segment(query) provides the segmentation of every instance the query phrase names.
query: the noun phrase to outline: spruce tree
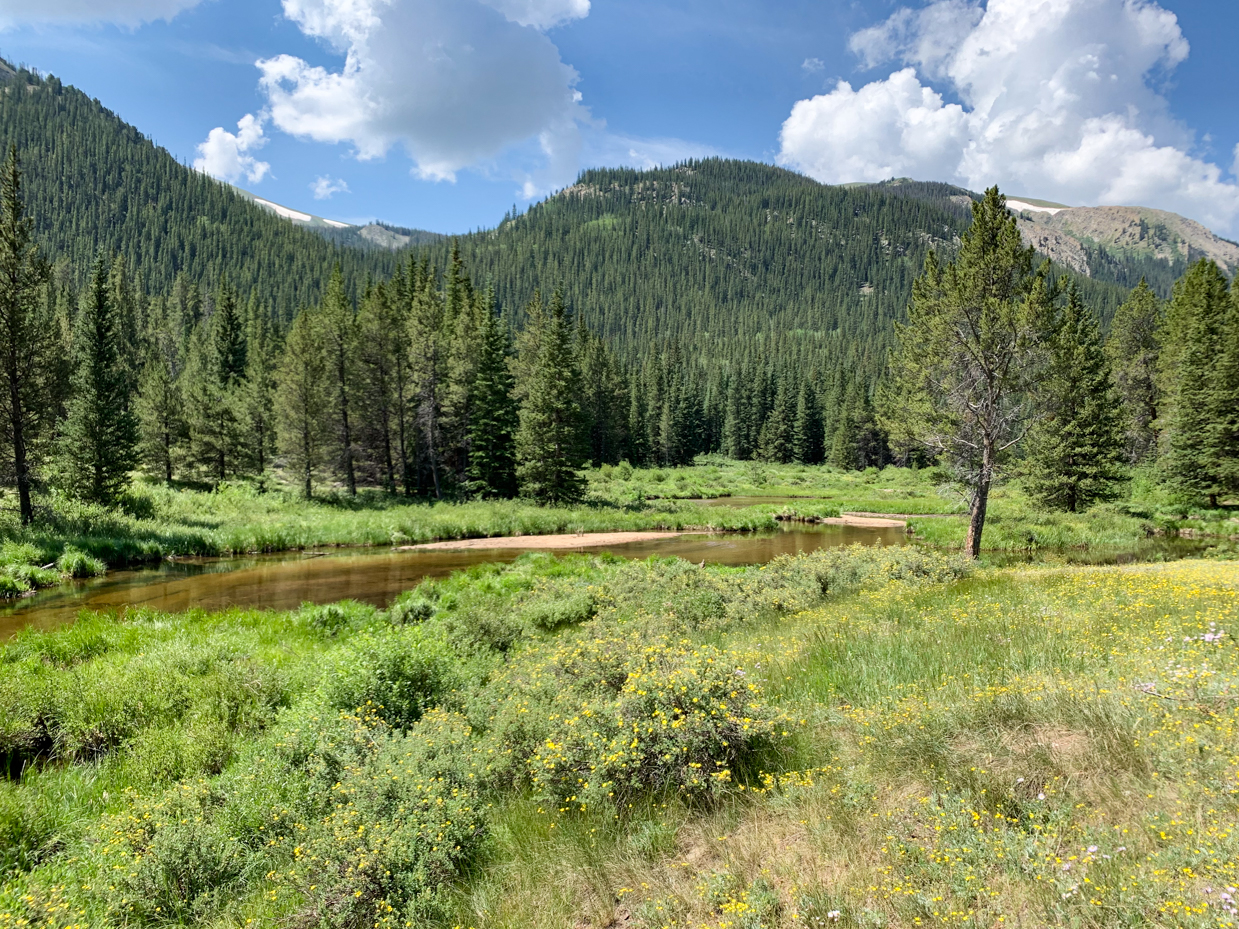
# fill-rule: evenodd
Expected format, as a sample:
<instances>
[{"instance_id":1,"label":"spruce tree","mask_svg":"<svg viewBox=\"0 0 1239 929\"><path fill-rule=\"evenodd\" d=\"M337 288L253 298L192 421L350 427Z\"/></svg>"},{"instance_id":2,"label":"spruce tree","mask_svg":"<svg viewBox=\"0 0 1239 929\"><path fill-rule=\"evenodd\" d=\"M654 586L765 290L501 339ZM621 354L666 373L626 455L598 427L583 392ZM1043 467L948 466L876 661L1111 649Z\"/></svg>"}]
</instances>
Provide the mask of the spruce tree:
<instances>
[{"instance_id":1,"label":"spruce tree","mask_svg":"<svg viewBox=\"0 0 1239 929\"><path fill-rule=\"evenodd\" d=\"M794 460L799 463L813 465L822 463L823 458L821 413L816 400L816 393L807 378L801 384L797 397L792 439L792 450Z\"/></svg>"},{"instance_id":2,"label":"spruce tree","mask_svg":"<svg viewBox=\"0 0 1239 929\"><path fill-rule=\"evenodd\" d=\"M140 458L150 472L159 475L166 483L171 484L178 454L186 435L186 426L180 388L166 354L153 349L142 372L139 382L139 391L135 407L139 425L140 444L139 448Z\"/></svg>"},{"instance_id":3,"label":"spruce tree","mask_svg":"<svg viewBox=\"0 0 1239 929\"><path fill-rule=\"evenodd\" d=\"M1218 471L1219 492L1239 496L1239 286L1232 281L1230 308L1222 329L1222 342L1215 368L1215 377L1210 403L1213 419L1208 442L1219 464Z\"/></svg>"},{"instance_id":4,"label":"spruce tree","mask_svg":"<svg viewBox=\"0 0 1239 929\"><path fill-rule=\"evenodd\" d=\"M795 424L795 400L789 384L789 377L785 375L779 378L773 407L762 428L759 441L759 456L763 461L785 463L793 461L793 432Z\"/></svg>"},{"instance_id":5,"label":"spruce tree","mask_svg":"<svg viewBox=\"0 0 1239 929\"><path fill-rule=\"evenodd\" d=\"M19 502L21 524L28 525L33 521L32 484L40 433L50 428L55 411L54 382L54 331L46 314L40 313L40 291L50 274L33 240L33 220L26 215L22 192L22 172L15 144L0 170L0 405Z\"/></svg>"},{"instance_id":6,"label":"spruce tree","mask_svg":"<svg viewBox=\"0 0 1239 929\"><path fill-rule=\"evenodd\" d=\"M226 279L221 280L215 296L215 308L212 320L212 334L221 384L226 387L234 386L244 379L247 366L247 350L245 325L235 292Z\"/></svg>"},{"instance_id":7,"label":"spruce tree","mask_svg":"<svg viewBox=\"0 0 1239 929\"><path fill-rule=\"evenodd\" d=\"M1070 287L1067 300L1048 339L1049 362L1039 389L1040 419L1030 432L1024 468L1030 495L1044 506L1074 512L1087 509L1095 503L1115 499L1124 476L1122 462L1124 456L1123 423L1098 325L1093 313L1084 305L1077 287Z\"/></svg>"},{"instance_id":8,"label":"spruce tree","mask_svg":"<svg viewBox=\"0 0 1239 929\"><path fill-rule=\"evenodd\" d=\"M244 453L248 460L248 469L264 481L276 443L275 418L273 412L277 358L275 339L266 307L251 300L245 343L246 368L238 391L243 437Z\"/></svg>"},{"instance_id":9,"label":"spruce tree","mask_svg":"<svg viewBox=\"0 0 1239 929\"><path fill-rule=\"evenodd\" d=\"M1159 396L1157 382L1159 339L1162 311L1161 302L1143 279L1118 309L1112 322L1106 348L1125 422L1125 443L1127 459L1131 464L1138 464L1156 455Z\"/></svg>"},{"instance_id":10,"label":"spruce tree","mask_svg":"<svg viewBox=\"0 0 1239 929\"><path fill-rule=\"evenodd\" d=\"M295 318L287 335L277 371L274 408L276 416L278 446L286 461L286 465L300 483L306 500L312 498L315 476L324 461L329 425L329 387L327 363L321 347L318 314L315 310L303 309Z\"/></svg>"},{"instance_id":11,"label":"spruce tree","mask_svg":"<svg viewBox=\"0 0 1239 929\"><path fill-rule=\"evenodd\" d=\"M518 390L521 402L516 442L517 474L521 494L543 504L558 505L576 502L584 495L585 481L579 470L584 466L583 439L579 401L581 390L573 329L561 294L557 292L544 310L536 297L529 307L529 322L520 342Z\"/></svg>"},{"instance_id":12,"label":"spruce tree","mask_svg":"<svg viewBox=\"0 0 1239 929\"><path fill-rule=\"evenodd\" d=\"M470 434L467 489L470 494L483 497L511 497L517 493L515 438L519 418L514 395L514 382L509 365L510 348L507 328L492 309L483 316L476 351L476 371L472 389L473 399L470 409Z\"/></svg>"},{"instance_id":13,"label":"spruce tree","mask_svg":"<svg viewBox=\"0 0 1239 929\"><path fill-rule=\"evenodd\" d=\"M121 345L120 320L111 303L107 263L100 258L96 262L75 329L73 391L61 437L65 489L80 499L107 505L114 505L129 486L130 473L137 463L136 451L138 432L136 420L129 408L126 373L121 365Z\"/></svg>"},{"instance_id":14,"label":"spruce tree","mask_svg":"<svg viewBox=\"0 0 1239 929\"><path fill-rule=\"evenodd\" d=\"M1231 389L1220 367L1227 355L1224 349L1231 304L1226 279L1214 262L1203 258L1177 283L1166 313L1166 325L1160 361L1160 377L1164 396L1163 435L1159 465L1168 484L1183 500L1208 500L1210 506L1216 506L1222 493L1227 491L1226 445L1216 424L1223 411L1220 406Z\"/></svg>"},{"instance_id":15,"label":"spruce tree","mask_svg":"<svg viewBox=\"0 0 1239 929\"><path fill-rule=\"evenodd\" d=\"M239 473L245 465L242 396L238 385L228 382L217 350L218 342L212 338L211 327L208 321L198 326L190 335L184 371L180 380L190 438L190 460L200 474L217 486Z\"/></svg>"},{"instance_id":16,"label":"spruce tree","mask_svg":"<svg viewBox=\"0 0 1239 929\"><path fill-rule=\"evenodd\" d=\"M396 493L398 482L404 480L405 458L404 430L407 418L407 387L405 374L407 353L405 320L399 309L400 300L408 298L395 295L394 290L404 290L380 285L363 295L357 319L359 350L358 356L359 396L365 415L359 425L359 431L368 450L368 456L380 472L383 485L389 493Z\"/></svg>"},{"instance_id":17,"label":"spruce tree","mask_svg":"<svg viewBox=\"0 0 1239 929\"><path fill-rule=\"evenodd\" d=\"M357 346L356 319L352 304L345 290L341 267L337 265L330 278L320 312L318 329L322 336L331 386L331 401L337 447L336 458L344 474L347 492L352 496L357 494L354 438L355 418L353 405L356 386Z\"/></svg>"}]
</instances>

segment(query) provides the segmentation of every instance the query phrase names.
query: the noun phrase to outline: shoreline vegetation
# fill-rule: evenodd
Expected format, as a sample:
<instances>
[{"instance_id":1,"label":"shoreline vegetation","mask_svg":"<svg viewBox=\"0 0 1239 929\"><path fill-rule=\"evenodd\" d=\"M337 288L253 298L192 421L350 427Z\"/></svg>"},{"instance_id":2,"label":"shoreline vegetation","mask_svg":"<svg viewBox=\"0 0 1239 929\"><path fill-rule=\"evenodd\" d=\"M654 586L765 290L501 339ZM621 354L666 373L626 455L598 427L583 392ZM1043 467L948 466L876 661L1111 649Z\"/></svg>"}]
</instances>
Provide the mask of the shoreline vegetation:
<instances>
[{"instance_id":1,"label":"shoreline vegetation","mask_svg":"<svg viewBox=\"0 0 1239 929\"><path fill-rule=\"evenodd\" d=\"M21 633L0 651L0 927L312 926L555 929L570 927L745 927L951 925L1106 925L1120 911L1131 926L1234 927L1239 807L1234 790L1239 684L1233 629L1239 617L1239 564L1213 560L1102 568L990 567L925 549L851 547L738 568L598 556L533 554L422 583L384 611L351 602L292 610L93 615L50 633Z\"/></svg>"},{"instance_id":2,"label":"shoreline vegetation","mask_svg":"<svg viewBox=\"0 0 1239 929\"><path fill-rule=\"evenodd\" d=\"M605 467L584 471L587 490L582 504L547 508L528 501L416 502L371 490L355 496L323 494L308 502L291 491L261 490L251 482L237 482L212 491L136 483L118 510L62 499L50 500L37 523L24 529L10 516L0 523L0 595L11 597L77 577L148 564L171 557L221 557L333 547L403 547L478 539L622 532L748 531L774 528L782 521L831 522L840 518L859 526L868 519L905 521L912 541L949 552L962 546L965 530L962 504L936 469L883 468L854 473L829 467L738 462L705 455L693 466L678 468ZM1079 514L1046 512L1031 504L1017 481L996 488L983 550L991 555L1140 546L1152 539L1192 538L1231 548L1239 535L1239 515L1233 510L1182 507L1158 497L1153 484L1136 479L1128 502L1103 504ZM45 568L67 554L73 572Z\"/></svg>"}]
</instances>

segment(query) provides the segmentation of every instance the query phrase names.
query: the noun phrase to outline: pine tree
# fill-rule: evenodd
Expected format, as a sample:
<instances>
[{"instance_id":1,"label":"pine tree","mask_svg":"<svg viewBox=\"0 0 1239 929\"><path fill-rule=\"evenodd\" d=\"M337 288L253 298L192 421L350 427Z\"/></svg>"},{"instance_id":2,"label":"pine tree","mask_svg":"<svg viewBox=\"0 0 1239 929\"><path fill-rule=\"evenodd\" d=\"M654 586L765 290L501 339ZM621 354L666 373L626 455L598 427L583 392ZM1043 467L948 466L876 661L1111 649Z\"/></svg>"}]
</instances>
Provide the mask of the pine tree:
<instances>
[{"instance_id":1,"label":"pine tree","mask_svg":"<svg viewBox=\"0 0 1239 929\"><path fill-rule=\"evenodd\" d=\"M429 470L435 497L440 499L443 494L443 472L441 458L443 443L442 415L446 360L443 333L445 319L442 297L434 288L433 273L423 271L418 274L419 279L412 288L410 312L408 316L409 370L409 387L414 409L414 418L419 438L419 452L424 458Z\"/></svg>"},{"instance_id":2,"label":"pine tree","mask_svg":"<svg viewBox=\"0 0 1239 929\"><path fill-rule=\"evenodd\" d=\"M353 399L356 386L357 342L356 320L352 304L345 291L341 267L337 265L331 276L320 312L318 329L322 336L331 386L331 402L337 449L336 457L344 474L347 491L351 495L357 495L357 484L355 463Z\"/></svg>"},{"instance_id":3,"label":"pine tree","mask_svg":"<svg viewBox=\"0 0 1239 929\"><path fill-rule=\"evenodd\" d=\"M1123 478L1123 423L1097 321L1091 311L1084 305L1076 286L1068 290L1068 299L1048 339L1049 363L1038 391L1042 417L1029 434L1027 458L1024 467L1030 494L1043 505L1072 512L1088 509L1092 504L1116 498Z\"/></svg>"},{"instance_id":4,"label":"pine tree","mask_svg":"<svg viewBox=\"0 0 1239 929\"><path fill-rule=\"evenodd\" d=\"M798 463L811 465L820 464L823 458L821 413L816 400L816 393L807 378L801 384L797 398L792 440L793 459Z\"/></svg>"},{"instance_id":5,"label":"pine tree","mask_svg":"<svg viewBox=\"0 0 1239 929\"><path fill-rule=\"evenodd\" d=\"M158 350L152 351L140 377L138 397L135 406L139 427L140 444L139 448L140 458L150 472L160 475L168 485L172 482L177 456L186 434L186 428L181 392L166 355Z\"/></svg>"},{"instance_id":6,"label":"pine tree","mask_svg":"<svg viewBox=\"0 0 1239 929\"><path fill-rule=\"evenodd\" d=\"M137 422L128 407L126 375L120 363L121 337L118 317L111 304L107 264L100 258L95 264L91 282L77 321L74 343L75 369L73 379L73 395L61 436L64 480L67 491L82 499L107 505L115 504L128 487L131 470L136 466Z\"/></svg>"},{"instance_id":7,"label":"pine tree","mask_svg":"<svg viewBox=\"0 0 1239 929\"><path fill-rule=\"evenodd\" d=\"M190 439L190 460L200 474L217 486L239 473L245 465L240 388L227 382L217 350L218 343L213 339L209 322L198 326L190 335L184 371L180 379Z\"/></svg>"},{"instance_id":8,"label":"pine tree","mask_svg":"<svg viewBox=\"0 0 1239 929\"><path fill-rule=\"evenodd\" d=\"M1162 453L1159 464L1169 485L1184 499L1195 500L1207 498L1211 506L1216 506L1220 495L1226 491L1226 446L1218 441L1221 434L1216 427L1220 399L1226 395L1228 386L1218 366L1225 357L1224 343L1231 303L1225 278L1214 262L1202 258L1176 286L1166 314L1166 332L1160 360L1160 376L1164 397Z\"/></svg>"},{"instance_id":9,"label":"pine tree","mask_svg":"<svg viewBox=\"0 0 1239 929\"><path fill-rule=\"evenodd\" d=\"M1113 373L1115 385L1124 415L1127 461L1137 465L1156 454L1159 395L1157 384L1159 346L1158 342L1162 311L1161 303L1143 279L1116 312L1106 345L1106 351Z\"/></svg>"},{"instance_id":10,"label":"pine tree","mask_svg":"<svg viewBox=\"0 0 1239 929\"><path fill-rule=\"evenodd\" d=\"M971 558L979 555L990 490L1009 453L1023 438L1032 414L1031 397L1042 359L1038 341L1048 300L1044 283L1032 273L1033 249L1024 246L1015 218L1006 208L1006 202L995 186L987 191L983 202L973 204L973 224L964 232L956 260L943 268L931 251L922 274L914 284L908 323L897 328L898 350L892 355L893 388L887 396L897 399L883 410L883 421L893 433L921 442L966 487L970 496L969 527L964 548Z\"/></svg>"},{"instance_id":11,"label":"pine tree","mask_svg":"<svg viewBox=\"0 0 1239 929\"><path fill-rule=\"evenodd\" d=\"M404 430L407 413L404 408L407 398L406 371L408 350L405 320L399 309L400 299L387 286L380 285L364 295L357 319L359 350L359 395L365 415L359 427L370 457L377 465L383 485L389 493L395 493L398 481L404 480L405 459Z\"/></svg>"},{"instance_id":12,"label":"pine tree","mask_svg":"<svg viewBox=\"0 0 1239 929\"><path fill-rule=\"evenodd\" d=\"M243 437L244 453L248 460L248 469L263 481L276 445L276 431L273 410L277 357L275 341L266 307L254 301L250 305L245 343L246 349L246 364L244 376L238 390Z\"/></svg>"},{"instance_id":13,"label":"pine tree","mask_svg":"<svg viewBox=\"0 0 1239 929\"><path fill-rule=\"evenodd\" d=\"M306 309L297 314L287 335L277 371L275 401L278 447L285 458L287 467L300 481L306 499L312 498L315 476L324 459L328 433L329 399L327 362L321 349L317 311Z\"/></svg>"},{"instance_id":14,"label":"pine tree","mask_svg":"<svg viewBox=\"0 0 1239 929\"><path fill-rule=\"evenodd\" d=\"M472 390L473 400L470 410L470 436L467 487L469 493L483 497L512 497L517 493L515 438L519 418L514 395L514 383L509 364L510 349L507 328L491 308L483 317L477 347L477 366Z\"/></svg>"},{"instance_id":15,"label":"pine tree","mask_svg":"<svg viewBox=\"0 0 1239 929\"><path fill-rule=\"evenodd\" d=\"M22 173L15 145L0 170L0 404L19 501L20 518L24 526L33 521L32 485L39 434L49 428L55 411L54 397L48 396L54 387L54 331L49 318L39 312L40 291L50 274L33 241L33 220L26 216L22 193Z\"/></svg>"},{"instance_id":16,"label":"pine tree","mask_svg":"<svg viewBox=\"0 0 1239 929\"><path fill-rule=\"evenodd\" d=\"M215 297L215 308L212 320L212 333L219 377L223 386L232 387L244 379L247 366L247 348L245 327L236 294L225 277L221 281Z\"/></svg>"},{"instance_id":17,"label":"pine tree","mask_svg":"<svg viewBox=\"0 0 1239 929\"><path fill-rule=\"evenodd\" d=\"M762 428L759 443L759 456L763 461L786 463L793 460L793 432L795 424L795 400L789 384L789 378L785 375L779 379L773 407Z\"/></svg>"},{"instance_id":18,"label":"pine tree","mask_svg":"<svg viewBox=\"0 0 1239 929\"><path fill-rule=\"evenodd\" d=\"M536 297L529 307L529 322L519 344L519 372L520 420L516 440L517 474L522 494L542 504L559 505L576 502L584 495L585 481L579 472L584 464L582 426L579 406L580 376L575 355L575 339L562 296L558 291L544 311Z\"/></svg>"}]
</instances>

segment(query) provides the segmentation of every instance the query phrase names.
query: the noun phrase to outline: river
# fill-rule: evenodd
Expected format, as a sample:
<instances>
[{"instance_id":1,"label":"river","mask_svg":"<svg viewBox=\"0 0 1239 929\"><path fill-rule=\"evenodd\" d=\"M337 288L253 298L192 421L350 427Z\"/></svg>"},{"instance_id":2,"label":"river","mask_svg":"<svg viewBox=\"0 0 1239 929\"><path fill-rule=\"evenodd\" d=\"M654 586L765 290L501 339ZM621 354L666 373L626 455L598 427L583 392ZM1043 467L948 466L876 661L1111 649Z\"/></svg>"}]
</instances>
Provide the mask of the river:
<instances>
[{"instance_id":1,"label":"river","mask_svg":"<svg viewBox=\"0 0 1239 929\"><path fill-rule=\"evenodd\" d=\"M24 627L48 629L73 621L81 610L118 611L139 607L167 612L198 608L217 611L231 607L289 609L306 602L327 603L350 598L383 607L427 577L440 577L477 564L512 561L528 551L538 551L537 536L530 536L528 549L483 549L463 551L412 551L340 549L318 552L216 559L185 559L167 562L154 569L113 572L103 578L75 582L39 592L0 609L0 642ZM627 558L642 559L652 556L671 556L709 564L741 565L765 563L780 555L855 544L898 545L907 541L903 530L787 523L776 529L744 533L690 534L654 541L586 547L576 550L591 553L608 552Z\"/></svg>"}]
</instances>

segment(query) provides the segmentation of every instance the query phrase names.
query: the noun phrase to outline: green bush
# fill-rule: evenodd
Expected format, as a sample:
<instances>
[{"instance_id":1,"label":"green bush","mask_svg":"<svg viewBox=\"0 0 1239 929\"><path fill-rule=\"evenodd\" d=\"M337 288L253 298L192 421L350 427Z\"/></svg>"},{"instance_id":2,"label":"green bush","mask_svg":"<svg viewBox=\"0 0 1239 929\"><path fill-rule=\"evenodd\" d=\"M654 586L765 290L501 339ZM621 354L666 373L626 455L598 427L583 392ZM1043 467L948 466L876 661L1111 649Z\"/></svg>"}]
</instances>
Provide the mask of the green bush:
<instances>
[{"instance_id":1,"label":"green bush","mask_svg":"<svg viewBox=\"0 0 1239 929\"><path fill-rule=\"evenodd\" d=\"M526 606L521 617L534 629L546 632L552 632L567 626L581 624L593 619L597 612L598 606L595 596L587 591L581 591L561 597L557 597L532 603Z\"/></svg>"},{"instance_id":2,"label":"green bush","mask_svg":"<svg viewBox=\"0 0 1239 929\"><path fill-rule=\"evenodd\" d=\"M300 621L323 636L334 637L347 630L362 628L373 623L378 615L378 610L372 606L354 601L342 601L337 603L322 605L307 603L303 604L299 612Z\"/></svg>"},{"instance_id":3,"label":"green bush","mask_svg":"<svg viewBox=\"0 0 1239 929\"><path fill-rule=\"evenodd\" d=\"M227 904L253 864L252 852L212 820L224 799L201 784L180 785L154 801L139 801L131 812L113 818L111 839L101 852L112 865L112 878L101 886L103 900L115 918L126 923L157 925L209 918Z\"/></svg>"},{"instance_id":4,"label":"green bush","mask_svg":"<svg viewBox=\"0 0 1239 929\"><path fill-rule=\"evenodd\" d=\"M388 620L394 625L404 625L419 624L428 620L434 615L435 607L433 602L417 593L400 598L388 608Z\"/></svg>"},{"instance_id":5,"label":"green bush","mask_svg":"<svg viewBox=\"0 0 1239 929\"><path fill-rule=\"evenodd\" d=\"M450 689L457 683L456 661L442 640L415 626L360 633L356 638L338 652L325 674L323 692L329 706L342 710L358 710L369 707L388 724L402 729L413 724Z\"/></svg>"},{"instance_id":6,"label":"green bush","mask_svg":"<svg viewBox=\"0 0 1239 929\"><path fill-rule=\"evenodd\" d=\"M85 578L105 575L107 568L103 561L87 554L71 546L67 546L57 561L56 565L61 574L74 578Z\"/></svg>"},{"instance_id":7,"label":"green bush","mask_svg":"<svg viewBox=\"0 0 1239 929\"><path fill-rule=\"evenodd\" d=\"M635 632L564 641L497 680L478 707L495 707L489 735L492 757L502 760L493 773L497 781L528 782L536 791L577 809L625 807L642 796L673 791L693 800L718 796L760 755L779 742L782 720L763 700L761 686L739 665L737 656L713 647Z\"/></svg>"}]
</instances>

